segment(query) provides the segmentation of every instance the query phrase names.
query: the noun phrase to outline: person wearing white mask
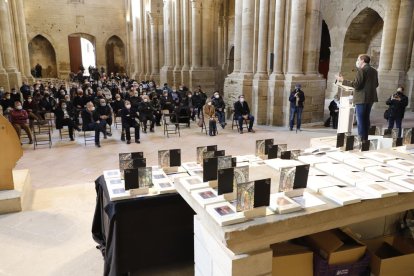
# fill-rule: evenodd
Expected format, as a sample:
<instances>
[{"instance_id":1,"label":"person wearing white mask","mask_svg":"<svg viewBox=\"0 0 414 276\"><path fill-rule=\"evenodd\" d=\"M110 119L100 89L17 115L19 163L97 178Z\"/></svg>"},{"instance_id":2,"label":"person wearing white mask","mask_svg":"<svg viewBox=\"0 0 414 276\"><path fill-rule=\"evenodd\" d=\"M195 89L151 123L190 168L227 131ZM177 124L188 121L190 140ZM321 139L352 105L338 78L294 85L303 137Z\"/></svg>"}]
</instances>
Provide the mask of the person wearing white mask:
<instances>
[{"instance_id":1,"label":"person wearing white mask","mask_svg":"<svg viewBox=\"0 0 414 276\"><path fill-rule=\"evenodd\" d=\"M253 129L254 118L255 117L250 114L250 110L248 104L245 100L244 96L240 94L239 99L239 100L234 103L234 119L238 121L239 127L239 133L243 135L243 122L249 120L248 132L254 133L255 132Z\"/></svg>"},{"instance_id":2,"label":"person wearing white mask","mask_svg":"<svg viewBox=\"0 0 414 276\"><path fill-rule=\"evenodd\" d=\"M140 128L138 116L137 111L138 110L133 107L132 108L130 101L126 100L125 102L125 106L121 111L122 127L122 131L125 132L127 145L131 143L130 129L132 126L135 130L135 143L140 143ZM121 139L122 141L122 136Z\"/></svg>"},{"instance_id":3,"label":"person wearing white mask","mask_svg":"<svg viewBox=\"0 0 414 276\"><path fill-rule=\"evenodd\" d=\"M209 135L211 136L215 136L217 133L216 124L216 120L217 120L215 108L213 104L212 103L211 99L207 99L206 103L203 108L203 112L205 123L208 122L209 126Z\"/></svg>"},{"instance_id":4,"label":"person wearing white mask","mask_svg":"<svg viewBox=\"0 0 414 276\"><path fill-rule=\"evenodd\" d=\"M404 95L404 87L400 86L399 86L396 93L390 96L386 103L389 107L388 112L388 129L391 129L390 130L394 128L394 122L398 131L398 137L401 137L402 131L402 121L404 117L406 106L407 108L408 102L408 97Z\"/></svg>"},{"instance_id":5,"label":"person wearing white mask","mask_svg":"<svg viewBox=\"0 0 414 276\"><path fill-rule=\"evenodd\" d=\"M10 111L9 117L11 123L15 129L17 134L20 140L21 132L22 127L26 133L29 139L29 144L33 143L32 135L28 124L27 123L28 118L28 113L22 107L22 105L20 101L16 101L14 104L14 109Z\"/></svg>"},{"instance_id":6,"label":"person wearing white mask","mask_svg":"<svg viewBox=\"0 0 414 276\"><path fill-rule=\"evenodd\" d=\"M225 116L225 104L223 99L220 95L218 91L216 91L213 96L212 100L212 104L214 105L217 118L218 118L218 121L222 128L224 129L225 125L226 125Z\"/></svg>"},{"instance_id":7,"label":"person wearing white mask","mask_svg":"<svg viewBox=\"0 0 414 276\"><path fill-rule=\"evenodd\" d=\"M69 107L65 101L61 101L58 106L56 110L54 111L55 115L55 121L56 129L62 129L64 125L65 126L68 126L69 136L70 140L74 142L74 137L73 132L74 128L79 131L81 131L79 127L75 125L74 118L75 114L74 109L69 108Z\"/></svg>"},{"instance_id":8,"label":"person wearing white mask","mask_svg":"<svg viewBox=\"0 0 414 276\"><path fill-rule=\"evenodd\" d=\"M143 132L146 133L147 131L147 122L149 119L150 123L150 132L154 132L155 119L154 116L154 108L149 100L149 97L145 94L142 98L142 102L139 104L138 109L140 115L140 119L141 121L144 125Z\"/></svg>"},{"instance_id":9,"label":"person wearing white mask","mask_svg":"<svg viewBox=\"0 0 414 276\"><path fill-rule=\"evenodd\" d=\"M100 133L101 131L104 135L106 132L105 127L106 123L105 122L100 120L99 115L96 111L94 106L92 102L88 102L85 107L82 111L81 115L82 119L82 130L85 131L95 131L95 143L96 147L101 147L100 142Z\"/></svg>"},{"instance_id":10,"label":"person wearing white mask","mask_svg":"<svg viewBox=\"0 0 414 276\"><path fill-rule=\"evenodd\" d=\"M102 123L102 120L105 124L105 128L106 130L106 125L112 125L112 121L113 115L112 109L109 104L108 106L104 98L100 98L102 99L99 99L99 104L96 109L97 113L99 114L99 118ZM109 132L105 132L104 135L104 139L108 138L107 137L107 136L111 136L111 133Z\"/></svg>"},{"instance_id":11,"label":"person wearing white mask","mask_svg":"<svg viewBox=\"0 0 414 276\"><path fill-rule=\"evenodd\" d=\"M358 134L363 141L368 140L368 133L370 126L370 115L373 104L378 101L377 90L376 90L379 84L378 79L378 74L377 70L370 66L370 58L367 54L362 54L357 57L356 64L357 70L355 78L353 81L345 80L340 74L335 78L344 85L353 87L355 90L353 94L353 102L356 107L356 114L358 129Z\"/></svg>"},{"instance_id":12,"label":"person wearing white mask","mask_svg":"<svg viewBox=\"0 0 414 276\"><path fill-rule=\"evenodd\" d=\"M340 104L338 95L335 95L333 100L330 103L329 107L328 107L332 121L332 125L333 129L337 129L338 124L339 110Z\"/></svg>"}]
</instances>

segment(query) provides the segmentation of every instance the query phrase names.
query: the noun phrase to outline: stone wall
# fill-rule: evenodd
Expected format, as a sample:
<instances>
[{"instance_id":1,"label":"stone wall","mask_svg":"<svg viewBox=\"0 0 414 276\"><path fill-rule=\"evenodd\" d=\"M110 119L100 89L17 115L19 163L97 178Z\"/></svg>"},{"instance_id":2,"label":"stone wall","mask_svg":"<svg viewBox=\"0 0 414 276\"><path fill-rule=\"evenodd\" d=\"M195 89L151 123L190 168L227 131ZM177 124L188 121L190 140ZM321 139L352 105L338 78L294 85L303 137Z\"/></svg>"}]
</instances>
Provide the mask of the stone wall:
<instances>
[{"instance_id":1,"label":"stone wall","mask_svg":"<svg viewBox=\"0 0 414 276\"><path fill-rule=\"evenodd\" d=\"M68 36L76 33L89 35L95 38L96 61L98 68L102 66L106 68L106 54L105 47L108 40L111 36L116 35L126 44L126 10L124 5L124 1L98 0L84 0L78 1L70 0L66 1L44 0L36 1L24 1L24 10L26 19L27 35L29 43L36 35L41 35L47 39L53 47L56 53L56 57L58 76L62 78L67 78L70 68Z\"/></svg>"}]
</instances>

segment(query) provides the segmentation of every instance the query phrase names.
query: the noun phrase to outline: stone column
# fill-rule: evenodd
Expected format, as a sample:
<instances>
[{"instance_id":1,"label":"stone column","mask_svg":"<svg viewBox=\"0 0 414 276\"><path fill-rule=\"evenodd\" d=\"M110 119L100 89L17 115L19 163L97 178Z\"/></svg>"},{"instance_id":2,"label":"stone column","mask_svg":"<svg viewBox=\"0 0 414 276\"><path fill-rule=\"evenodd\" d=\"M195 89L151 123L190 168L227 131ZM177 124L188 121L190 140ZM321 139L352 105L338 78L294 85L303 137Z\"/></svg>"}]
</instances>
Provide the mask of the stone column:
<instances>
[{"instance_id":1,"label":"stone column","mask_svg":"<svg viewBox=\"0 0 414 276\"><path fill-rule=\"evenodd\" d=\"M175 55L174 59L175 63L174 72L174 85L178 90L178 86L182 83L181 78L181 71L182 67L181 56L181 22L181 2L180 0L176 0L173 2L174 8L174 17L173 15L174 21L174 50Z\"/></svg>"},{"instance_id":2,"label":"stone column","mask_svg":"<svg viewBox=\"0 0 414 276\"><path fill-rule=\"evenodd\" d=\"M24 67L22 55L23 55L22 50L21 36L21 32L18 19L19 19L17 12L16 1L12 1L10 2L11 8L11 23L13 26L15 42L14 47L16 51L15 50L16 58L16 63L17 69L22 73L22 78L25 82L26 80L23 70Z\"/></svg>"},{"instance_id":3,"label":"stone column","mask_svg":"<svg viewBox=\"0 0 414 276\"><path fill-rule=\"evenodd\" d=\"M407 48L409 44L409 36L413 14L414 1L410 0L401 0L400 11L398 19L398 28L396 34L392 66L392 71L406 71L406 65L408 54Z\"/></svg>"},{"instance_id":4,"label":"stone column","mask_svg":"<svg viewBox=\"0 0 414 276\"><path fill-rule=\"evenodd\" d=\"M190 25L189 23L190 19L189 6L190 4L188 0L184 0L183 2L182 0L182 10L183 38L183 57L182 78L182 82L187 86L189 85L190 77L189 78L190 60Z\"/></svg>"},{"instance_id":5,"label":"stone column","mask_svg":"<svg viewBox=\"0 0 414 276\"><path fill-rule=\"evenodd\" d=\"M242 58L241 61L241 65L240 72L247 76L252 75L253 71L253 59L254 35L255 1L247 0L243 0L242 25L241 53Z\"/></svg>"},{"instance_id":6,"label":"stone column","mask_svg":"<svg viewBox=\"0 0 414 276\"><path fill-rule=\"evenodd\" d=\"M411 59L409 71L407 73L407 84L405 88L405 93L409 100L409 103L408 108L412 108L410 109L413 110L414 102L414 95L413 97L414 91L414 43L411 48Z\"/></svg>"},{"instance_id":7,"label":"stone column","mask_svg":"<svg viewBox=\"0 0 414 276\"><path fill-rule=\"evenodd\" d=\"M284 112L283 107L283 103L287 100L283 92L284 88L283 60L285 29L285 18L286 0L276 0L275 7L275 11L273 51L274 55L273 64L273 71L269 78L269 85L267 101L267 124L272 125L283 125Z\"/></svg>"},{"instance_id":8,"label":"stone column","mask_svg":"<svg viewBox=\"0 0 414 276\"><path fill-rule=\"evenodd\" d=\"M305 22L306 8L306 0L292 0L291 5L291 10L290 31L288 49L289 48L287 74L302 74L303 55L304 41Z\"/></svg>"},{"instance_id":9,"label":"stone column","mask_svg":"<svg viewBox=\"0 0 414 276\"><path fill-rule=\"evenodd\" d=\"M193 0L191 1L192 7L192 69L200 68L201 66L201 11L201 1L199 0Z\"/></svg>"},{"instance_id":10,"label":"stone column","mask_svg":"<svg viewBox=\"0 0 414 276\"><path fill-rule=\"evenodd\" d=\"M318 75L318 69L317 65L319 60L319 52L321 40L321 30L320 5L320 0L308 0L307 8L306 25L305 33L304 54L304 66L303 70L305 74L310 75Z\"/></svg>"},{"instance_id":11,"label":"stone column","mask_svg":"<svg viewBox=\"0 0 414 276\"><path fill-rule=\"evenodd\" d=\"M160 71L159 62L159 50L158 29L158 24L159 20L158 16L153 14L149 14L150 19L151 37L151 62L152 60L151 69L151 74L150 78L155 80L158 84L159 80L159 69Z\"/></svg>"},{"instance_id":12,"label":"stone column","mask_svg":"<svg viewBox=\"0 0 414 276\"><path fill-rule=\"evenodd\" d=\"M173 83L173 62L174 58L173 53L174 46L173 41L173 34L172 19L173 21L172 12L172 0L164 0L164 9L163 13L164 23L164 65L161 70L160 75L160 84L167 83L171 86Z\"/></svg>"},{"instance_id":13,"label":"stone column","mask_svg":"<svg viewBox=\"0 0 414 276\"><path fill-rule=\"evenodd\" d=\"M240 72L241 62L241 58L242 36L242 18L243 4L243 0L235 0L235 20L234 41L234 68L233 73L238 73Z\"/></svg>"},{"instance_id":14,"label":"stone column","mask_svg":"<svg viewBox=\"0 0 414 276\"><path fill-rule=\"evenodd\" d=\"M383 28L383 33L382 37L380 58L378 71L387 71L391 69L392 62L396 35L399 14L400 4L400 0L388 0L387 3L385 18Z\"/></svg>"},{"instance_id":15,"label":"stone column","mask_svg":"<svg viewBox=\"0 0 414 276\"><path fill-rule=\"evenodd\" d=\"M267 45L268 47L269 9L269 0L260 0L259 15L259 28L257 54L257 67L253 82L253 92L252 99L253 113L255 117L258 124L266 124L267 106L267 95L268 85L267 78L268 80L267 68L268 52Z\"/></svg>"},{"instance_id":16,"label":"stone column","mask_svg":"<svg viewBox=\"0 0 414 276\"><path fill-rule=\"evenodd\" d=\"M213 8L213 4L212 0L205 0L203 1L202 10L202 66L205 67L211 67L212 65L212 30L212 26L214 23L214 21L212 12Z\"/></svg>"},{"instance_id":17,"label":"stone column","mask_svg":"<svg viewBox=\"0 0 414 276\"><path fill-rule=\"evenodd\" d=\"M4 1L0 1L0 32L2 45L3 59L4 57L3 64L5 69L8 75L9 83L10 88L16 87L17 89L21 83L21 74L17 71L16 64L16 57L13 49L14 49L12 34L11 18L9 12L8 2Z\"/></svg>"}]
</instances>

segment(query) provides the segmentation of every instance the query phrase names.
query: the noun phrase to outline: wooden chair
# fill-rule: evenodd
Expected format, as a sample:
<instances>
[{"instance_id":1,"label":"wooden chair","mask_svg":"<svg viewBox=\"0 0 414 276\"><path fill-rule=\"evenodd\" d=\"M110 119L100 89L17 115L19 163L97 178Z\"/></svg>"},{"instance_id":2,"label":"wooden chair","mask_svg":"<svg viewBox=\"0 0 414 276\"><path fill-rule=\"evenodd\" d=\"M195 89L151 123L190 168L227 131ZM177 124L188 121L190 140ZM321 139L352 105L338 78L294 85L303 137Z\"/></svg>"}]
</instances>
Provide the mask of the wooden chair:
<instances>
[{"instance_id":1,"label":"wooden chair","mask_svg":"<svg viewBox=\"0 0 414 276\"><path fill-rule=\"evenodd\" d=\"M164 136L167 135L168 139L170 134L178 134L180 138L180 126L176 118L174 118L177 115L168 113L163 115L164 132ZM172 121L173 118L175 121Z\"/></svg>"},{"instance_id":2,"label":"wooden chair","mask_svg":"<svg viewBox=\"0 0 414 276\"><path fill-rule=\"evenodd\" d=\"M233 131L235 125L237 127L237 131L240 131L239 123L235 116L235 114L233 110L232 121L232 129ZM246 127L247 128L248 128L250 120L248 119L243 119L244 123Z\"/></svg>"},{"instance_id":3,"label":"wooden chair","mask_svg":"<svg viewBox=\"0 0 414 276\"><path fill-rule=\"evenodd\" d=\"M52 131L52 127L48 124L39 124L33 126L33 132L32 130L33 137L33 141L34 149L39 146L42 145L48 145L50 149L52 145L51 133Z\"/></svg>"}]
</instances>

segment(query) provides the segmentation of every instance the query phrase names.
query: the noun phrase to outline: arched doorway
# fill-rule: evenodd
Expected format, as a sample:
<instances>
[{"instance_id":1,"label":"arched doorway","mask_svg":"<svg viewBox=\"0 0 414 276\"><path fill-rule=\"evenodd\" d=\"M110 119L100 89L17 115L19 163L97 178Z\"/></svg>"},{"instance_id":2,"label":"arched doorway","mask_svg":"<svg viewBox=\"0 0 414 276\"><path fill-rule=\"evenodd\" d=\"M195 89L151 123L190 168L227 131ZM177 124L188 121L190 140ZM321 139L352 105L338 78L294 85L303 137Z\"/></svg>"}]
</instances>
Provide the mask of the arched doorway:
<instances>
[{"instance_id":1,"label":"arched doorway","mask_svg":"<svg viewBox=\"0 0 414 276\"><path fill-rule=\"evenodd\" d=\"M341 71L345 78L350 79L354 77L355 66L355 62L359 54L365 53L371 56L371 66L377 68L379 63L379 59L382 35L383 27L384 22L378 13L372 9L366 8L359 13L352 21L345 36Z\"/></svg>"},{"instance_id":2,"label":"arched doorway","mask_svg":"<svg viewBox=\"0 0 414 276\"><path fill-rule=\"evenodd\" d=\"M105 47L106 51L106 57L107 71L110 75L111 72L116 73L125 73L125 51L124 44L120 38L118 36L114 35L114 36L110 37L107 42Z\"/></svg>"},{"instance_id":3,"label":"arched doorway","mask_svg":"<svg viewBox=\"0 0 414 276\"><path fill-rule=\"evenodd\" d=\"M325 21L323 19L322 23L321 42L320 54L319 63L319 73L323 75L326 80L327 76L329 71L329 66L331 51L330 53L331 41L329 30L327 25Z\"/></svg>"},{"instance_id":4,"label":"arched doorway","mask_svg":"<svg viewBox=\"0 0 414 276\"><path fill-rule=\"evenodd\" d=\"M68 36L70 63L71 72L78 73L82 66L85 70L83 75L90 75L88 70L89 66L96 67L96 60L95 41L95 37L91 35L87 34L79 33L75 33L77 34L72 34Z\"/></svg>"},{"instance_id":5,"label":"arched doorway","mask_svg":"<svg viewBox=\"0 0 414 276\"><path fill-rule=\"evenodd\" d=\"M234 68L234 46L232 46L229 53L228 58L228 66L227 75L231 74L233 72Z\"/></svg>"},{"instance_id":6,"label":"arched doorway","mask_svg":"<svg viewBox=\"0 0 414 276\"><path fill-rule=\"evenodd\" d=\"M52 78L57 78L57 71L56 54L54 48L47 38L41 35L37 35L30 41L28 46L29 50L30 64L33 73L33 69L38 63L42 67L41 76L32 75L35 77Z\"/></svg>"}]
</instances>

